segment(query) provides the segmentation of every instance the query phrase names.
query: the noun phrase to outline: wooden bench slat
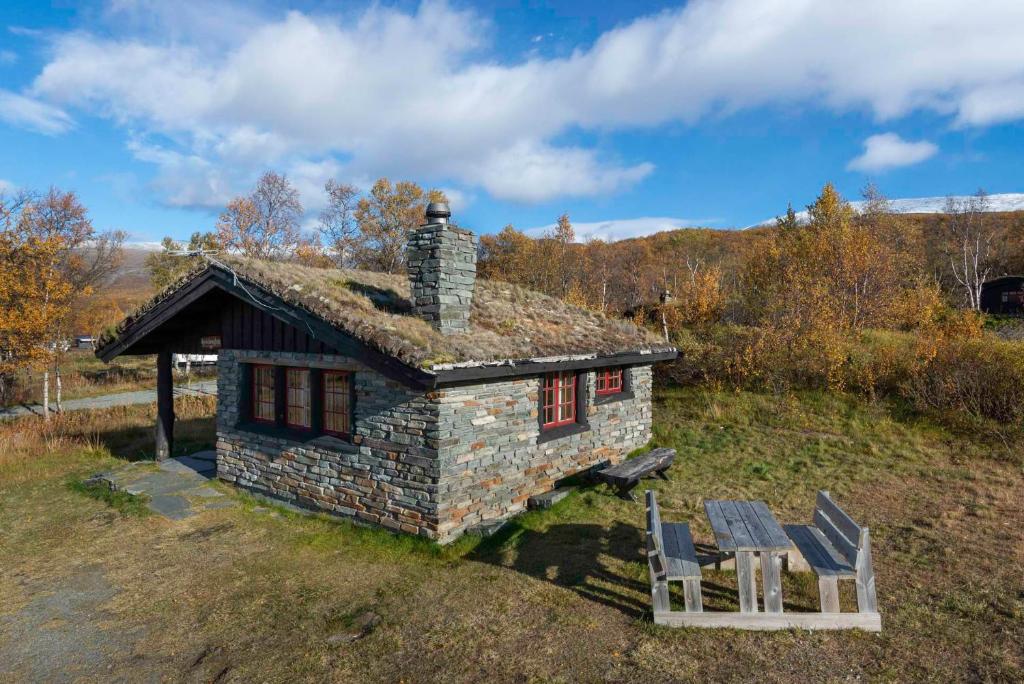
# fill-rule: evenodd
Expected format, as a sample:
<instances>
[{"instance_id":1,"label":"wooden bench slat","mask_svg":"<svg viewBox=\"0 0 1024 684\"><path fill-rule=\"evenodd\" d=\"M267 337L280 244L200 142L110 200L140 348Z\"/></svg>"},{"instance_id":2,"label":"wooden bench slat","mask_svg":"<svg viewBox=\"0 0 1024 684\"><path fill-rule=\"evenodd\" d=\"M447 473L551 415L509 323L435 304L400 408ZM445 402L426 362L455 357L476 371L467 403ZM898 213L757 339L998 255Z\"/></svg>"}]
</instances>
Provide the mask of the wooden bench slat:
<instances>
[{"instance_id":1,"label":"wooden bench slat","mask_svg":"<svg viewBox=\"0 0 1024 684\"><path fill-rule=\"evenodd\" d=\"M851 542L856 545L860 536L861 528L855 521L832 500L826 491L818 491L816 499L816 508L826 515L835 527Z\"/></svg>"},{"instance_id":2,"label":"wooden bench slat","mask_svg":"<svg viewBox=\"0 0 1024 684\"><path fill-rule=\"evenodd\" d=\"M732 539L728 524L721 509L720 502L715 500L709 501L704 502L705 511L710 523L717 542L719 546L720 551L725 552L734 550L735 546Z\"/></svg>"},{"instance_id":3,"label":"wooden bench slat","mask_svg":"<svg viewBox=\"0 0 1024 684\"><path fill-rule=\"evenodd\" d=\"M736 502L737 510L746 527L758 548L763 550L775 546L775 541L769 532L764 522L760 517L758 512L753 506L752 502L746 501ZM788 540L782 543L788 547L789 545Z\"/></svg>"},{"instance_id":4,"label":"wooden bench slat","mask_svg":"<svg viewBox=\"0 0 1024 684\"><path fill-rule=\"evenodd\" d=\"M858 538L855 537L853 541L847 538L833 523L830 518L824 515L821 510L816 509L814 513L813 520L816 527L839 553L843 555L848 562L852 564L856 562Z\"/></svg>"},{"instance_id":5,"label":"wooden bench slat","mask_svg":"<svg viewBox=\"0 0 1024 684\"><path fill-rule=\"evenodd\" d=\"M737 507L736 502L730 501L721 501L721 507L722 511L732 533L732 548L724 548L720 543L719 548L723 551L756 550L757 546L754 539L743 520Z\"/></svg>"},{"instance_id":6,"label":"wooden bench slat","mask_svg":"<svg viewBox=\"0 0 1024 684\"><path fill-rule=\"evenodd\" d=\"M820 530L813 526L805 525L785 525L784 529L789 538L801 553L808 564L817 575L844 577L856 576L855 569L844 557L837 552L830 542Z\"/></svg>"},{"instance_id":7,"label":"wooden bench slat","mask_svg":"<svg viewBox=\"0 0 1024 684\"><path fill-rule=\"evenodd\" d=\"M758 515L758 518L765 527L768 534L771 545L776 547L787 548L791 547L791 542L785 532L772 515L765 502L761 501L755 501L750 504L754 510Z\"/></svg>"},{"instance_id":8,"label":"wooden bench slat","mask_svg":"<svg viewBox=\"0 0 1024 684\"><path fill-rule=\"evenodd\" d=\"M696 579L702 577L688 523L662 523L662 533L665 555L668 561L668 580Z\"/></svg>"},{"instance_id":9,"label":"wooden bench slat","mask_svg":"<svg viewBox=\"0 0 1024 684\"><path fill-rule=\"evenodd\" d=\"M626 486L637 482L645 476L656 472L665 470L673 464L676 453L675 449L667 448L659 448L637 457L624 461L618 465L607 468L597 473L598 477L610 484L616 486Z\"/></svg>"}]
</instances>

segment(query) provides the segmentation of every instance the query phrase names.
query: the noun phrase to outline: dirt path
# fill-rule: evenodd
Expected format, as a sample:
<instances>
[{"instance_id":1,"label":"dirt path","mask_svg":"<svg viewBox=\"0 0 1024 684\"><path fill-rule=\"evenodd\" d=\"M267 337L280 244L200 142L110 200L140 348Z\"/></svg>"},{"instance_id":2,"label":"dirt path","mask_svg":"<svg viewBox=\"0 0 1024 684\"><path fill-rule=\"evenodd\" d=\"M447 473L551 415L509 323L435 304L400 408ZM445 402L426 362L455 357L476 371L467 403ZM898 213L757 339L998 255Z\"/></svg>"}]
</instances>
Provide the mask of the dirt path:
<instances>
[{"instance_id":1,"label":"dirt path","mask_svg":"<svg viewBox=\"0 0 1024 684\"><path fill-rule=\"evenodd\" d=\"M100 409L126 405L156 403L156 389L150 390L132 391L63 401L63 411L74 411L88 409ZM216 379L192 383L189 387L174 387L175 396L198 395L215 395L217 390ZM33 414L42 416L42 405L27 405L14 407L0 408L0 420Z\"/></svg>"}]
</instances>

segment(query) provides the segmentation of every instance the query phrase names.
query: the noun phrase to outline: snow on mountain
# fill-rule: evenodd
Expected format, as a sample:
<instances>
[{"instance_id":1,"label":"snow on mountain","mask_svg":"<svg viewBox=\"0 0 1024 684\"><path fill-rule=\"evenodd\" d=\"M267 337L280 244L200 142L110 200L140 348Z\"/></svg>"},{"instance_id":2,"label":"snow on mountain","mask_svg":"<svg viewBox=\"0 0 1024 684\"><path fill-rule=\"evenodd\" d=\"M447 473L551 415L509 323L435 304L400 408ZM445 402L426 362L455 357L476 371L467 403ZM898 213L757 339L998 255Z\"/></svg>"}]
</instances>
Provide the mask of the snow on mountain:
<instances>
[{"instance_id":1,"label":"snow on mountain","mask_svg":"<svg viewBox=\"0 0 1024 684\"><path fill-rule=\"evenodd\" d=\"M894 211L901 213L919 214L940 213L944 211L948 197L937 197L907 198L889 200ZM987 195L988 212L1001 212L1020 211L1024 210L1024 193L1004 193ZM749 227L749 228L775 225L776 219L772 218ZM808 218L807 210L796 213L798 221L806 222ZM866 203L862 201L852 201L851 204L857 211ZM969 196L954 196L953 199L960 201L969 199Z\"/></svg>"},{"instance_id":2,"label":"snow on mountain","mask_svg":"<svg viewBox=\"0 0 1024 684\"><path fill-rule=\"evenodd\" d=\"M641 217L629 219L616 219L592 222L572 222L577 243L592 239L599 239L609 242L654 234L660 232L714 223L714 220L694 221L682 218L662 217ZM557 225L553 223L548 225L525 229L525 234L537 238L554 230Z\"/></svg>"}]
</instances>

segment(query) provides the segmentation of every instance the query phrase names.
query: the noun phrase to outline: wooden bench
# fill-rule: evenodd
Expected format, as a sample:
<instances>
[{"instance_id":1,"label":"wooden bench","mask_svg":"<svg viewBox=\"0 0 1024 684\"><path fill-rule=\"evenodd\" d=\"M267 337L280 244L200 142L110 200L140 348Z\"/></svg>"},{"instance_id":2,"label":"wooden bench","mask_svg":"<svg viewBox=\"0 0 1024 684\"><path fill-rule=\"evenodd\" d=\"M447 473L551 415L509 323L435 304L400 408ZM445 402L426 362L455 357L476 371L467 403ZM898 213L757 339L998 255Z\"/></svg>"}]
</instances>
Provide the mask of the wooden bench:
<instances>
[{"instance_id":1,"label":"wooden bench","mask_svg":"<svg viewBox=\"0 0 1024 684\"><path fill-rule=\"evenodd\" d=\"M856 524L830 497L828 491L818 491L813 518L814 525L785 525L784 529L812 570L818 577L821 613L840 613L838 585L839 579L853 579L856 583L859 613L877 614L877 601L872 561L869 530Z\"/></svg>"},{"instance_id":2,"label":"wooden bench","mask_svg":"<svg viewBox=\"0 0 1024 684\"><path fill-rule=\"evenodd\" d=\"M643 478L656 475L667 480L666 470L673 464L676 454L675 448L657 448L640 456L624 461L618 465L607 468L596 473L596 477L611 486L621 498L636 501L632 491Z\"/></svg>"},{"instance_id":3,"label":"wooden bench","mask_svg":"<svg viewBox=\"0 0 1024 684\"><path fill-rule=\"evenodd\" d=\"M679 581L683 584L686 613L703 612L701 589L701 573L688 523L662 523L654 491L646 490L646 541L653 607L656 618L671 611L668 582Z\"/></svg>"}]
</instances>

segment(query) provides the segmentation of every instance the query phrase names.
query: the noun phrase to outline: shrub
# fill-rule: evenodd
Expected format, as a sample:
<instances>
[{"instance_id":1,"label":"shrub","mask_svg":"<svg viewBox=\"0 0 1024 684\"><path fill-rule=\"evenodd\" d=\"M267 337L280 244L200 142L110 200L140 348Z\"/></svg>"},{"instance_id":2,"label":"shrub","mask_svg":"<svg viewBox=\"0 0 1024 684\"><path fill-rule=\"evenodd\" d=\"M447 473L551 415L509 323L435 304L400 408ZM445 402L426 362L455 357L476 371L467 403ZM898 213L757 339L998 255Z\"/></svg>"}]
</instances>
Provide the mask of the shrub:
<instances>
[{"instance_id":1,"label":"shrub","mask_svg":"<svg viewBox=\"0 0 1024 684\"><path fill-rule=\"evenodd\" d=\"M938 340L930 350L930 354L902 386L902 391L919 409L943 412L963 412L973 417L992 419L1006 424L1021 425L1024 421L1024 355L1021 343L998 339L993 336L976 338L946 338Z\"/></svg>"}]
</instances>

